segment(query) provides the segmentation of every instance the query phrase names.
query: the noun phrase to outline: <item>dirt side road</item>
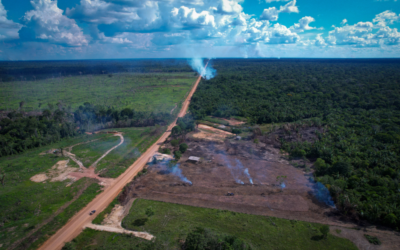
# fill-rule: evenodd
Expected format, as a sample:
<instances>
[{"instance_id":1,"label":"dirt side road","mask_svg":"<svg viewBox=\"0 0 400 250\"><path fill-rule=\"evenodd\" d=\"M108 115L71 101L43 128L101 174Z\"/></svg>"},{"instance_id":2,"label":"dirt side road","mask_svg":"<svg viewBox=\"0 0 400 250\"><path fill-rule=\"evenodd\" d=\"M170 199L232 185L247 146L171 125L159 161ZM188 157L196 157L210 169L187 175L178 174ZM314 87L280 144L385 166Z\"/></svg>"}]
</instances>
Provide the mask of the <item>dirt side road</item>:
<instances>
[{"instance_id":1,"label":"dirt side road","mask_svg":"<svg viewBox=\"0 0 400 250\"><path fill-rule=\"evenodd\" d=\"M91 210L96 210L96 214L97 214L104 210L120 192L126 184L130 182L137 173L142 170L152 155L158 150L160 143L164 142L171 132L171 130L176 124L176 119L168 128L166 132L135 162L119 177L115 180L113 184L107 188L101 193L84 208L71 218L67 223L39 248L42 250L57 250L62 248L66 242L70 241L74 238L79 235L85 225L89 223L94 219L96 215L90 216L89 214ZM192 89L183 103L180 111L177 117L182 117L186 114L191 98L195 91L201 79L201 76L199 76Z\"/></svg>"}]
</instances>

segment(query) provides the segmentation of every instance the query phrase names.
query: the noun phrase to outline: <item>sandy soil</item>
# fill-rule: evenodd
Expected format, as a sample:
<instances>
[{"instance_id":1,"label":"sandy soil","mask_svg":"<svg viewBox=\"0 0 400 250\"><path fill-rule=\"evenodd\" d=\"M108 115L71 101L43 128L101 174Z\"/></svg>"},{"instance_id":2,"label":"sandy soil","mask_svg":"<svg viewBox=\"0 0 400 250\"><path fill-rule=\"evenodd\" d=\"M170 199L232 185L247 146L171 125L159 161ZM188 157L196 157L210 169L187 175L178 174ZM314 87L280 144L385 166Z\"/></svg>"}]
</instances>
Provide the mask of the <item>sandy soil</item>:
<instances>
[{"instance_id":1,"label":"sandy soil","mask_svg":"<svg viewBox=\"0 0 400 250\"><path fill-rule=\"evenodd\" d=\"M127 230L122 228L118 228L109 226L97 225L90 223L89 222L86 226L85 224L85 228L89 228L100 231L115 232L113 233L128 234L133 235L136 237L142 238L147 240L151 240L155 237L154 236L148 233L144 232L139 232Z\"/></svg>"},{"instance_id":2,"label":"sandy soil","mask_svg":"<svg viewBox=\"0 0 400 250\"><path fill-rule=\"evenodd\" d=\"M30 178L31 181L38 182L42 182L48 180L49 178L51 182L59 181L63 181L69 178L74 178L69 175L69 174L74 172L78 170L77 168L69 167L68 164L69 160L61 160L63 161L58 161L54 166L45 173L38 174Z\"/></svg>"},{"instance_id":3,"label":"sandy soil","mask_svg":"<svg viewBox=\"0 0 400 250\"><path fill-rule=\"evenodd\" d=\"M158 150L159 146L167 139L171 132L171 130L176 124L176 120L170 124L166 132L121 175L108 187L94 199L83 209L73 216L63 227L50 237L39 249L57 250L62 248L64 244L77 236L81 232L83 227L92 221L94 219L89 214L91 210L96 209L98 213L104 210L120 192L125 185L129 183L138 172L140 172L147 163L150 157ZM186 114L190 100L198 85L201 79L200 75L189 94L183 103L180 111L177 117L182 117Z\"/></svg>"},{"instance_id":4,"label":"sandy soil","mask_svg":"<svg viewBox=\"0 0 400 250\"><path fill-rule=\"evenodd\" d=\"M195 138L206 141L211 141L222 142L228 137L233 135L232 133L222 130L211 127L203 124L199 124L196 133L191 134L192 137Z\"/></svg>"}]
</instances>

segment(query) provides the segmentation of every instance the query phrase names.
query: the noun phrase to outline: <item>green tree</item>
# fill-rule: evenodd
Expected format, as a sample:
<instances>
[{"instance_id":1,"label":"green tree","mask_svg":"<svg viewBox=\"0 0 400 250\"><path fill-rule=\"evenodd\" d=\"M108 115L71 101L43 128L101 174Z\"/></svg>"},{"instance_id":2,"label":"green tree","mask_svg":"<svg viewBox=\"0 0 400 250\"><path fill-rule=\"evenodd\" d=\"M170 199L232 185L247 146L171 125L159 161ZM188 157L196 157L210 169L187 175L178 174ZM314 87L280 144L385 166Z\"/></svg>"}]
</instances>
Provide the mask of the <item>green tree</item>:
<instances>
[{"instance_id":1,"label":"green tree","mask_svg":"<svg viewBox=\"0 0 400 250\"><path fill-rule=\"evenodd\" d=\"M183 143L179 145L179 149L181 153L185 153L188 148L188 145L185 143Z\"/></svg>"},{"instance_id":2,"label":"green tree","mask_svg":"<svg viewBox=\"0 0 400 250\"><path fill-rule=\"evenodd\" d=\"M182 157L182 153L178 150L176 151L174 151L174 155L176 160L178 160Z\"/></svg>"},{"instance_id":3,"label":"green tree","mask_svg":"<svg viewBox=\"0 0 400 250\"><path fill-rule=\"evenodd\" d=\"M180 134L182 130L180 126L174 126L171 131L172 136L173 135L177 135Z\"/></svg>"}]
</instances>

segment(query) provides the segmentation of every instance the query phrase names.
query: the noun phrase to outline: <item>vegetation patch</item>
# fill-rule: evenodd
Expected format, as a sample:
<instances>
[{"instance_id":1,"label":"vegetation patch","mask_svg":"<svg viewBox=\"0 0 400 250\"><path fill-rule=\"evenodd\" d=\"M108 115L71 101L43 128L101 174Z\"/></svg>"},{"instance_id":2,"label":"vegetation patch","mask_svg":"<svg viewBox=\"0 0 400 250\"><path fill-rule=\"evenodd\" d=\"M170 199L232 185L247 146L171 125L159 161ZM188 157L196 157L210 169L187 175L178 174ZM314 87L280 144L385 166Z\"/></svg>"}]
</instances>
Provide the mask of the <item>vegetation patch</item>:
<instances>
[{"instance_id":1,"label":"vegetation patch","mask_svg":"<svg viewBox=\"0 0 400 250\"><path fill-rule=\"evenodd\" d=\"M184 249L185 244L190 243L197 239L201 239L203 244L209 242L221 245L225 242L231 246L244 243L251 249L351 249L358 249L348 240L328 234L326 239L315 241L311 237L318 235L320 226L322 225L262 216L237 213L224 210L202 208L148 200L136 199L129 213L122 223L123 227L130 230L146 231L156 236L155 242L150 242L134 237L104 232L99 232L87 229L73 241L74 246L78 249ZM149 207L154 213L149 216ZM207 239L200 235L210 235ZM222 241L213 241L213 239L221 239ZM200 250L209 248L196 248Z\"/></svg>"}]
</instances>

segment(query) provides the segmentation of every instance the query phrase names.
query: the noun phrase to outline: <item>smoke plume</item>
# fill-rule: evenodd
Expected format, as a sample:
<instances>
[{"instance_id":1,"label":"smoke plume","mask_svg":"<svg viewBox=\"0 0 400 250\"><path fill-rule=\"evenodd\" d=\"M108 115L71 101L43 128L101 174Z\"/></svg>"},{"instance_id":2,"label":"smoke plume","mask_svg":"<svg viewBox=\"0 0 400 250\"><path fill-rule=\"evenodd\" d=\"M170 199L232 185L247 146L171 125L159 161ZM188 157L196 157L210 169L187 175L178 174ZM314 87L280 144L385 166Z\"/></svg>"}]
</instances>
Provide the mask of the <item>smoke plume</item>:
<instances>
[{"instance_id":1,"label":"smoke plume","mask_svg":"<svg viewBox=\"0 0 400 250\"><path fill-rule=\"evenodd\" d=\"M319 182L315 182L313 178L312 177L309 179L311 183L312 193L320 202L322 202L331 207L336 208L336 207L328 189L323 184Z\"/></svg>"},{"instance_id":2,"label":"smoke plume","mask_svg":"<svg viewBox=\"0 0 400 250\"><path fill-rule=\"evenodd\" d=\"M189 62L189 64L192 68L194 70L204 78L207 80L214 78L216 75L216 70L212 68L212 67L209 63L206 68L205 66L202 58L192 58Z\"/></svg>"},{"instance_id":3,"label":"smoke plume","mask_svg":"<svg viewBox=\"0 0 400 250\"><path fill-rule=\"evenodd\" d=\"M182 173L182 171L179 167L179 164L177 164L171 167L170 168L170 173L180 178L181 180L181 181L191 184L193 183L187 179Z\"/></svg>"}]
</instances>

